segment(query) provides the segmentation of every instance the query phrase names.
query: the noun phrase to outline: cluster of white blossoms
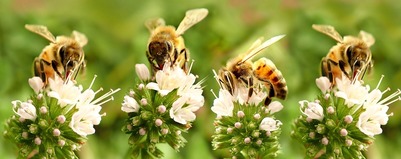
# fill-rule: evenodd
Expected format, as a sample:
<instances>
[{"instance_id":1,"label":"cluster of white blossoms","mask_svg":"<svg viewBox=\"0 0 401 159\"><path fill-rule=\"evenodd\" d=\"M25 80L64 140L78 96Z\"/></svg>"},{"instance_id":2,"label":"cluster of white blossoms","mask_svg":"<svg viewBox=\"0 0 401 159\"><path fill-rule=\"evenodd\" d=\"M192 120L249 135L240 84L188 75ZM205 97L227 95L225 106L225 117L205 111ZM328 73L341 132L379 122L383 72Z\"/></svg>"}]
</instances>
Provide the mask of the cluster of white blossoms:
<instances>
[{"instance_id":1,"label":"cluster of white blossoms","mask_svg":"<svg viewBox=\"0 0 401 159\"><path fill-rule=\"evenodd\" d=\"M162 153L155 146L155 144L167 142L172 147L177 150L184 145L186 141L180 133L185 132L191 127L191 123L197 118L195 112L201 108L204 104L203 92L201 82L195 83L197 77L191 73L187 73L177 65L170 66L170 63L166 63L162 70L157 70L152 78L149 71L145 64L136 64L136 73L139 79L135 85L134 89L129 92L124 98L122 105L121 110L129 114L126 125L123 129L124 133L131 134L130 142L132 149L132 157L140 157L136 155L143 157L152 156L161 157ZM145 153L138 153L144 149L149 149L153 149Z\"/></svg>"},{"instance_id":2,"label":"cluster of white blossoms","mask_svg":"<svg viewBox=\"0 0 401 159\"><path fill-rule=\"evenodd\" d=\"M363 156L361 151L365 150L369 145L373 143L374 136L382 133L381 125L386 125L392 113L388 113L389 105L401 99L399 96L401 92L399 89L382 100L383 95L390 90L381 91L379 87L383 77L380 80L376 87L372 91L369 85L363 85L363 81L356 80L359 75L358 73L354 80L351 80L345 76L341 79L336 79L336 85L332 87L328 77L321 77L315 80L318 87L322 92L318 99L310 102L305 100L299 102L301 111L303 115L295 121L293 134L293 137L304 143L308 150L307 156L312 157L336 157L353 158ZM346 146L348 149L342 149L341 146Z\"/></svg>"},{"instance_id":3,"label":"cluster of white blossoms","mask_svg":"<svg viewBox=\"0 0 401 159\"><path fill-rule=\"evenodd\" d=\"M214 124L216 128L215 134L211 137L213 138L212 144L215 149L229 149L233 157L258 158L266 158L276 157L279 149L278 135L280 135L282 122L276 119L273 114L280 111L284 106L278 101L274 101L267 106L264 105L264 101L267 96L267 92L260 87L255 87L251 96L249 98L249 88L241 85L236 85L236 90L233 96L229 91L222 88L219 91L219 96L215 99L211 108L212 111L217 114L217 117Z\"/></svg>"},{"instance_id":4,"label":"cluster of white blossoms","mask_svg":"<svg viewBox=\"0 0 401 159\"><path fill-rule=\"evenodd\" d=\"M112 90L97 98L94 97L103 89L94 92L91 87L95 79L95 77L88 89L84 90L81 85L77 85L72 81L68 79L64 81L56 75L54 79L50 79L46 88L41 78L37 77L30 78L28 82L35 93L29 100L25 102L18 100L12 102L13 108L15 115L7 122L6 127L5 136L15 141L17 145L21 146L20 153L20 157L31 157L36 155L39 157L55 157L57 158L70 155L75 156L74 151L78 150L81 145L87 140L86 136L95 133L94 125L100 124L101 118L106 113L100 113L103 104L114 99L110 96L119 90Z\"/></svg>"}]
</instances>

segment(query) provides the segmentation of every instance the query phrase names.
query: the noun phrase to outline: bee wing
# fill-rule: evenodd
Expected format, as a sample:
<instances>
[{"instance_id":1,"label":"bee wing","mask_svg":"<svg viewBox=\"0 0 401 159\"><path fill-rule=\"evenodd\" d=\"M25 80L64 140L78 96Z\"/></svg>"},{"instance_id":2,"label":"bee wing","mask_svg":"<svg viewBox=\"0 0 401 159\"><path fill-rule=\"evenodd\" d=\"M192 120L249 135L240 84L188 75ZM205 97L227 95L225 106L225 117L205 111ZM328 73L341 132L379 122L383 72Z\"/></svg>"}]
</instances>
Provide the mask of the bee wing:
<instances>
[{"instance_id":1,"label":"bee wing","mask_svg":"<svg viewBox=\"0 0 401 159\"><path fill-rule=\"evenodd\" d=\"M286 35L280 35L273 37L267 40L261 44L257 46L253 46L257 42L262 39L257 39L259 40L255 41L251 48L251 49L248 53L243 59L241 62L244 62L250 59L256 55L261 51L263 50L274 43L283 38Z\"/></svg>"},{"instance_id":2,"label":"bee wing","mask_svg":"<svg viewBox=\"0 0 401 159\"><path fill-rule=\"evenodd\" d=\"M368 47L372 46L375 42L375 40L373 36L371 34L364 31L360 31L359 35L359 39L360 37L368 46Z\"/></svg>"},{"instance_id":3,"label":"bee wing","mask_svg":"<svg viewBox=\"0 0 401 159\"><path fill-rule=\"evenodd\" d=\"M201 9L194 9L187 11L185 16L184 18L179 25L176 31L176 32L178 36L182 35L185 31L194 25L202 20L207 16L208 12L208 10L204 8L199 8Z\"/></svg>"},{"instance_id":4,"label":"bee wing","mask_svg":"<svg viewBox=\"0 0 401 159\"><path fill-rule=\"evenodd\" d=\"M57 42L56 41L56 39L52 33L48 30L46 26L40 25L33 25L27 24L26 23L25 28L28 30L40 35L48 40L53 43Z\"/></svg>"},{"instance_id":5,"label":"bee wing","mask_svg":"<svg viewBox=\"0 0 401 159\"><path fill-rule=\"evenodd\" d=\"M85 46L87 44L88 40L86 36L84 34L74 30L72 33L72 37L76 40L81 47Z\"/></svg>"},{"instance_id":6,"label":"bee wing","mask_svg":"<svg viewBox=\"0 0 401 159\"><path fill-rule=\"evenodd\" d=\"M314 29L317 31L318 31L329 36L338 42L342 42L343 40L343 39L340 34L336 31L334 27L329 25L319 25L313 24L312 27Z\"/></svg>"},{"instance_id":7,"label":"bee wing","mask_svg":"<svg viewBox=\"0 0 401 159\"><path fill-rule=\"evenodd\" d=\"M149 31L150 32L151 32L157 28L157 27L161 26L165 26L165 22L162 18L158 18L156 19L151 19L145 22L145 25Z\"/></svg>"}]
</instances>

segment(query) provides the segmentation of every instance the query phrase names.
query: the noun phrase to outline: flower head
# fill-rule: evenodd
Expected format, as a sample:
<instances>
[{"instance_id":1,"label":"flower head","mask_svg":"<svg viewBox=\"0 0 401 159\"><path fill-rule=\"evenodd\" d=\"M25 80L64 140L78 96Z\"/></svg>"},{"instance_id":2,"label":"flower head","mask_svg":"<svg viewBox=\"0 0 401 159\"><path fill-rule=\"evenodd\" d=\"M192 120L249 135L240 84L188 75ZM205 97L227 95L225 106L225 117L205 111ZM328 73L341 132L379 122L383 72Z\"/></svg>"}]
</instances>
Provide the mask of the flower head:
<instances>
[{"instance_id":1,"label":"flower head","mask_svg":"<svg viewBox=\"0 0 401 159\"><path fill-rule=\"evenodd\" d=\"M267 131L274 131L278 129L281 124L282 126L282 123L278 120L274 120L273 118L267 117L263 119L260 124L259 129Z\"/></svg>"},{"instance_id":2,"label":"flower head","mask_svg":"<svg viewBox=\"0 0 401 159\"><path fill-rule=\"evenodd\" d=\"M323 76L316 79L316 84L320 90L321 90L323 94L327 92L330 88L331 87L331 83L329 79L327 77Z\"/></svg>"},{"instance_id":3,"label":"flower head","mask_svg":"<svg viewBox=\"0 0 401 159\"><path fill-rule=\"evenodd\" d=\"M309 118L311 119L315 119L321 121L323 120L324 116L323 111L323 107L318 103L314 102L310 102L303 100L305 101L300 101L299 103L301 106L301 112Z\"/></svg>"},{"instance_id":4,"label":"flower head","mask_svg":"<svg viewBox=\"0 0 401 159\"><path fill-rule=\"evenodd\" d=\"M155 90L159 92L163 97L173 90L185 84L187 74L177 65L172 65L174 66L170 67L170 63L166 63L162 70L156 72L155 79L156 77L156 82L151 82L146 85L146 88Z\"/></svg>"},{"instance_id":5,"label":"flower head","mask_svg":"<svg viewBox=\"0 0 401 159\"><path fill-rule=\"evenodd\" d=\"M150 79L150 75L149 70L145 64L136 64L135 67L136 72L138 76L141 80L146 81Z\"/></svg>"},{"instance_id":6,"label":"flower head","mask_svg":"<svg viewBox=\"0 0 401 159\"><path fill-rule=\"evenodd\" d=\"M62 107L66 106L67 105L75 105L78 100L78 96L79 98L82 90L82 88L81 86L77 86L71 81L70 80L64 81L59 77L57 76L56 75L54 79L50 78L49 77L49 82L50 92L48 92L48 96L55 98L58 100L58 104Z\"/></svg>"},{"instance_id":7,"label":"flower head","mask_svg":"<svg viewBox=\"0 0 401 159\"><path fill-rule=\"evenodd\" d=\"M228 91L224 89L220 89L219 93L219 97L214 100L213 105L211 108L211 110L219 116L233 116L233 112L234 106L233 102L234 98Z\"/></svg>"},{"instance_id":8,"label":"flower head","mask_svg":"<svg viewBox=\"0 0 401 159\"><path fill-rule=\"evenodd\" d=\"M34 91L37 94L43 89L44 85L44 84L41 78L39 77L33 77L29 79L28 82L30 86Z\"/></svg>"},{"instance_id":9,"label":"flower head","mask_svg":"<svg viewBox=\"0 0 401 159\"><path fill-rule=\"evenodd\" d=\"M16 114L24 119L28 119L34 121L37 117L36 111L36 107L30 103L28 102L22 102L18 100L12 102L14 109L14 111Z\"/></svg>"},{"instance_id":10,"label":"flower head","mask_svg":"<svg viewBox=\"0 0 401 159\"><path fill-rule=\"evenodd\" d=\"M345 102L348 107L350 107L356 105L361 105L365 101L368 94L369 88L368 86L363 86L360 81L356 80L351 81L350 79L345 76L342 76L342 79L336 79L336 84L338 91L334 93L338 97L345 99Z\"/></svg>"},{"instance_id":11,"label":"flower head","mask_svg":"<svg viewBox=\"0 0 401 159\"><path fill-rule=\"evenodd\" d=\"M137 101L133 98L127 95L125 97L124 95L124 100L122 104L121 110L127 113L134 112L138 112L140 108L140 107Z\"/></svg>"}]
</instances>

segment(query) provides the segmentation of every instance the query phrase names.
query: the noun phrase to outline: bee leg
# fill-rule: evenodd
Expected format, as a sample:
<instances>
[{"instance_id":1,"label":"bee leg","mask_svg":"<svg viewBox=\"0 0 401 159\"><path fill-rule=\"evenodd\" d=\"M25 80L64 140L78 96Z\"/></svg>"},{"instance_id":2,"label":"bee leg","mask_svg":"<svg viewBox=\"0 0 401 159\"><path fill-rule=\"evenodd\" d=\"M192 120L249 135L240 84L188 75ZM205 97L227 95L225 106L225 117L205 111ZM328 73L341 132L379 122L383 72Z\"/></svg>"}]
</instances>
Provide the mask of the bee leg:
<instances>
[{"instance_id":1,"label":"bee leg","mask_svg":"<svg viewBox=\"0 0 401 159\"><path fill-rule=\"evenodd\" d=\"M269 93L265 99L264 105L267 106L271 103L272 96L273 98L275 96L275 92L273 88L271 87L270 86Z\"/></svg>"},{"instance_id":2,"label":"bee leg","mask_svg":"<svg viewBox=\"0 0 401 159\"><path fill-rule=\"evenodd\" d=\"M57 68L58 63L54 60L53 60L51 64L51 65L53 69L57 74L59 77L63 78L62 74L61 74Z\"/></svg>"},{"instance_id":3,"label":"bee leg","mask_svg":"<svg viewBox=\"0 0 401 159\"><path fill-rule=\"evenodd\" d=\"M46 82L46 75L44 71L44 67L42 61L43 60L38 59L40 58L35 58L33 65L33 68L34 76L37 76L41 78L44 83Z\"/></svg>"},{"instance_id":4,"label":"bee leg","mask_svg":"<svg viewBox=\"0 0 401 159\"><path fill-rule=\"evenodd\" d=\"M328 70L327 71L328 77L331 83L334 84L335 79L334 78L333 73L331 69L332 69L332 66L330 65L337 65L339 64L334 61L329 59L327 61L327 58L325 62Z\"/></svg>"},{"instance_id":5,"label":"bee leg","mask_svg":"<svg viewBox=\"0 0 401 159\"><path fill-rule=\"evenodd\" d=\"M189 66L188 67L189 63L189 55L188 50L184 48L182 52L184 55L184 63L183 68L184 66L184 71L186 72L190 71L188 70Z\"/></svg>"},{"instance_id":6,"label":"bee leg","mask_svg":"<svg viewBox=\"0 0 401 159\"><path fill-rule=\"evenodd\" d=\"M149 62L152 68L152 74L154 74L157 70L161 70L161 69L155 61L155 59L150 55L149 51L146 51L146 55Z\"/></svg>"},{"instance_id":7,"label":"bee leg","mask_svg":"<svg viewBox=\"0 0 401 159\"><path fill-rule=\"evenodd\" d=\"M248 102L248 101L251 97L253 94L254 89L253 86L253 79L254 78L250 77L248 79L248 88L249 88L248 93L248 97L247 104Z\"/></svg>"},{"instance_id":8,"label":"bee leg","mask_svg":"<svg viewBox=\"0 0 401 159\"><path fill-rule=\"evenodd\" d=\"M345 63L344 61L340 60L338 64L342 72L348 77L350 77L348 73L346 72L344 67Z\"/></svg>"}]
</instances>

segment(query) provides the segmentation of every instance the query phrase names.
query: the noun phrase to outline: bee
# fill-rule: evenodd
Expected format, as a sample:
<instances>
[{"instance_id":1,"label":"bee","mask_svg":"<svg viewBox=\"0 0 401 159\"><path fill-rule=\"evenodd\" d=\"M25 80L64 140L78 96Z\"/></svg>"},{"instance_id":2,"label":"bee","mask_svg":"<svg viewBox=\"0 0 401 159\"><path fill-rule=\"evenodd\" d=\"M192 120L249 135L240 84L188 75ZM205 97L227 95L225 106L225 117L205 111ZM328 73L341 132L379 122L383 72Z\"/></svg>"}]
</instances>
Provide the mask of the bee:
<instances>
[{"instance_id":1,"label":"bee","mask_svg":"<svg viewBox=\"0 0 401 159\"><path fill-rule=\"evenodd\" d=\"M154 71L162 70L165 63L168 62L172 64L178 64L186 73L188 70L188 63L190 56L189 50L185 47L184 40L182 36L185 31L202 20L206 17L208 13L207 9L202 8L200 9L195 9L187 11L185 16L176 30L174 26L166 26L164 20L160 18L151 20L145 23L146 28L147 27L151 34L148 43L148 47L146 53L146 55Z\"/></svg>"},{"instance_id":2,"label":"bee","mask_svg":"<svg viewBox=\"0 0 401 159\"><path fill-rule=\"evenodd\" d=\"M50 44L43 49L40 55L36 57L33 63L33 68L34 76L39 76L46 85L49 78L53 79L57 76L64 80L68 79L75 80L78 72L85 67L83 46L87 44L87 39L85 35L77 31L73 31L71 37L64 36L60 36L54 37L52 33L48 30L46 26L38 25L25 25L26 29L40 35L50 41Z\"/></svg>"},{"instance_id":3,"label":"bee","mask_svg":"<svg viewBox=\"0 0 401 159\"><path fill-rule=\"evenodd\" d=\"M221 88L228 90L232 95L236 95L236 89L243 85L249 88L248 95L248 99L252 96L255 86L259 84L263 84L269 91L264 103L266 106L270 104L272 98L276 97L280 99L285 99L288 91L287 85L285 80L281 73L276 67L272 61L266 58L262 58L257 61L253 63L251 60L253 57L272 44L284 37L284 35L280 35L272 38L262 43L261 39L256 40L244 55L242 54L235 58L228 61L226 66L219 70L219 74L215 76Z\"/></svg>"},{"instance_id":4,"label":"bee","mask_svg":"<svg viewBox=\"0 0 401 159\"><path fill-rule=\"evenodd\" d=\"M337 41L337 45L333 46L330 50L326 57L323 57L321 61L321 75L328 77L332 84L335 85L335 79L337 78L341 79L343 74L350 79L354 80L356 76L358 80L361 80L367 71L370 70L373 65L372 60L372 54L370 48L375 42L374 37L370 34L364 31L360 31L358 37L352 36L344 36L344 39L333 27L329 25L315 25L315 24L311 26L316 30L331 37L332 38Z\"/></svg>"}]
</instances>

